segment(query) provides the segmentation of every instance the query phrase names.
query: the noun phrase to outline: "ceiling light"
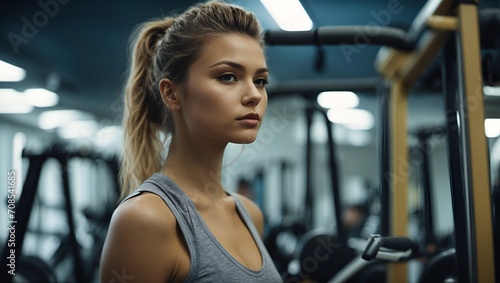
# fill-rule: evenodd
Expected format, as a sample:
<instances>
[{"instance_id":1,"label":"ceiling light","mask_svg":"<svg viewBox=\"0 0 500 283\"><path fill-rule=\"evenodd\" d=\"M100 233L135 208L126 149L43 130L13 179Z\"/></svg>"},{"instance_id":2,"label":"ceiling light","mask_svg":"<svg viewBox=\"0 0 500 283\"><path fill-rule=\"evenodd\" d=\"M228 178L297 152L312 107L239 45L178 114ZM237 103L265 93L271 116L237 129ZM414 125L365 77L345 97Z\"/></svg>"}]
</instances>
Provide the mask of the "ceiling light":
<instances>
[{"instance_id":1,"label":"ceiling light","mask_svg":"<svg viewBox=\"0 0 500 283\"><path fill-rule=\"evenodd\" d=\"M493 96L500 96L500 86L485 86L484 85L483 90L484 95Z\"/></svg>"},{"instance_id":2,"label":"ceiling light","mask_svg":"<svg viewBox=\"0 0 500 283\"><path fill-rule=\"evenodd\" d=\"M38 126L42 129L48 130L63 126L66 123L78 120L93 120L93 117L88 113L77 110L54 110L50 111L46 111L40 114L38 121Z\"/></svg>"},{"instance_id":3,"label":"ceiling light","mask_svg":"<svg viewBox=\"0 0 500 283\"><path fill-rule=\"evenodd\" d=\"M28 89L23 92L23 95L26 102L29 103L34 106L39 107L51 107L57 105L59 98L57 94L53 92L43 88L31 88L33 89Z\"/></svg>"},{"instance_id":4,"label":"ceiling light","mask_svg":"<svg viewBox=\"0 0 500 283\"><path fill-rule=\"evenodd\" d=\"M359 130L367 130L373 128L374 124L374 117L369 111L361 109L330 109L327 113L328 118L332 123L341 124L350 129Z\"/></svg>"},{"instance_id":5,"label":"ceiling light","mask_svg":"<svg viewBox=\"0 0 500 283\"><path fill-rule=\"evenodd\" d=\"M282 30L289 31L304 31L311 30L313 26L312 21L307 13L301 4L299 0L261 0L261 2Z\"/></svg>"},{"instance_id":6,"label":"ceiling light","mask_svg":"<svg viewBox=\"0 0 500 283\"><path fill-rule=\"evenodd\" d=\"M486 137L491 138L495 138L500 136L500 118L486 118L484 124Z\"/></svg>"},{"instance_id":7,"label":"ceiling light","mask_svg":"<svg viewBox=\"0 0 500 283\"><path fill-rule=\"evenodd\" d=\"M11 114L18 114L29 113L33 110L33 106L25 102L25 101L18 91L14 89L0 89L0 113Z\"/></svg>"},{"instance_id":8,"label":"ceiling light","mask_svg":"<svg viewBox=\"0 0 500 283\"><path fill-rule=\"evenodd\" d=\"M0 81L5 82L18 82L23 80L26 76L26 71L23 69L14 65L8 63L4 61L0 60Z\"/></svg>"},{"instance_id":9,"label":"ceiling light","mask_svg":"<svg viewBox=\"0 0 500 283\"><path fill-rule=\"evenodd\" d=\"M82 120L80 121L71 121L63 125L57 129L57 132L60 137L65 139L84 138L92 140L94 136L98 129L98 123L94 120Z\"/></svg>"},{"instance_id":10,"label":"ceiling light","mask_svg":"<svg viewBox=\"0 0 500 283\"><path fill-rule=\"evenodd\" d=\"M26 104L1 104L0 107L0 113L5 114L23 114L30 113L32 112L34 107L30 105Z\"/></svg>"},{"instance_id":11,"label":"ceiling light","mask_svg":"<svg viewBox=\"0 0 500 283\"><path fill-rule=\"evenodd\" d=\"M123 135L123 130L121 126L117 126L115 125L113 126L107 126L102 128L98 131L96 132L95 137L95 141L97 145L104 148L109 146L115 144L121 145L121 139Z\"/></svg>"},{"instance_id":12,"label":"ceiling light","mask_svg":"<svg viewBox=\"0 0 500 283\"><path fill-rule=\"evenodd\" d=\"M320 93L317 98L317 101L320 106L324 108L353 108L359 105L359 98L354 92L350 91L326 91Z\"/></svg>"}]
</instances>

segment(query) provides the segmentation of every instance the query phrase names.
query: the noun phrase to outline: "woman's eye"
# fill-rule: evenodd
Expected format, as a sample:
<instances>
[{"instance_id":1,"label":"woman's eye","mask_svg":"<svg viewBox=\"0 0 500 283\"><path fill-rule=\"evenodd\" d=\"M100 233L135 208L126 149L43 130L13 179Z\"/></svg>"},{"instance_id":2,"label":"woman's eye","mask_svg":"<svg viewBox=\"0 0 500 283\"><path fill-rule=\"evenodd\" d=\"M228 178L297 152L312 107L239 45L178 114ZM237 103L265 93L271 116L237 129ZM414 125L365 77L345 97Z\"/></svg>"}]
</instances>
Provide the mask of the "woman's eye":
<instances>
[{"instance_id":1,"label":"woman's eye","mask_svg":"<svg viewBox=\"0 0 500 283\"><path fill-rule=\"evenodd\" d=\"M254 81L255 85L260 86L264 86L268 84L268 80L263 78L259 79L258 79Z\"/></svg>"},{"instance_id":2,"label":"woman's eye","mask_svg":"<svg viewBox=\"0 0 500 283\"><path fill-rule=\"evenodd\" d=\"M235 75L230 73L226 74L223 74L218 77L219 80L225 82L232 82L237 81Z\"/></svg>"}]
</instances>

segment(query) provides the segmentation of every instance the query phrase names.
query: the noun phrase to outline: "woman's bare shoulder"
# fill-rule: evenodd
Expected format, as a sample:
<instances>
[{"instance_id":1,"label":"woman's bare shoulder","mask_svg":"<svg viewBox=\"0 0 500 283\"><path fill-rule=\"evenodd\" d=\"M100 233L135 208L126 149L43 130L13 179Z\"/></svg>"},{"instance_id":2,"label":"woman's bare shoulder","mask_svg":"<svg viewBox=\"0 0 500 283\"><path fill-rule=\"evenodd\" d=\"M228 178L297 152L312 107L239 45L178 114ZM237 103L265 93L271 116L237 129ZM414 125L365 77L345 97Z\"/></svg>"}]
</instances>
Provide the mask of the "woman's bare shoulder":
<instances>
[{"instance_id":1,"label":"woman's bare shoulder","mask_svg":"<svg viewBox=\"0 0 500 283\"><path fill-rule=\"evenodd\" d=\"M176 262L171 262L173 257L168 253L175 250L167 248L168 243L176 242L177 235L176 230L176 219L160 197L150 193L143 193L126 201L117 207L112 217L102 254L101 265L101 282L110 282L116 272L125 274L141 282L160 282L159 278L165 282L172 272L171 267L175 266Z\"/></svg>"},{"instance_id":2,"label":"woman's bare shoulder","mask_svg":"<svg viewBox=\"0 0 500 283\"><path fill-rule=\"evenodd\" d=\"M117 207L113 215L111 222L111 227L116 226L120 226L122 225L126 227L144 228L151 232L150 230L154 230L157 232L169 233L167 232L171 231L175 232L176 221L174 215L162 199L157 195L150 193L141 193L141 194L126 201Z\"/></svg>"}]
</instances>

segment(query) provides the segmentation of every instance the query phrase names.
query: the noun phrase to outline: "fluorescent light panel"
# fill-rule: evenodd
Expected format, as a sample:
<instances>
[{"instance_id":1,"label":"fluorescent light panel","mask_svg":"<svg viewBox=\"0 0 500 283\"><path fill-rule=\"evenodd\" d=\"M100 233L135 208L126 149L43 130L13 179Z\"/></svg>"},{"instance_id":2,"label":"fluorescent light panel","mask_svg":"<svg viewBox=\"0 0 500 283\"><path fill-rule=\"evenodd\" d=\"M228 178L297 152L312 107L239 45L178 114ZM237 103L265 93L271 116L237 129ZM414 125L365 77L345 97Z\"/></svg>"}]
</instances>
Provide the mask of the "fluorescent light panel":
<instances>
[{"instance_id":1,"label":"fluorescent light panel","mask_svg":"<svg viewBox=\"0 0 500 283\"><path fill-rule=\"evenodd\" d=\"M98 123L94 120L81 120L79 121L70 121L64 124L60 127L58 127L57 132L60 137L66 139L71 139L84 138L92 140L94 136L98 129Z\"/></svg>"},{"instance_id":2,"label":"fluorescent light panel","mask_svg":"<svg viewBox=\"0 0 500 283\"><path fill-rule=\"evenodd\" d=\"M0 81L5 82L18 82L23 80L26 76L26 72L25 70L21 68L1 60L0 61Z\"/></svg>"},{"instance_id":3,"label":"fluorescent light panel","mask_svg":"<svg viewBox=\"0 0 500 283\"><path fill-rule=\"evenodd\" d=\"M302 31L311 30L313 26L312 20L311 19L301 4L299 0L261 0L261 2L282 30L289 31Z\"/></svg>"},{"instance_id":4,"label":"fluorescent light panel","mask_svg":"<svg viewBox=\"0 0 500 283\"><path fill-rule=\"evenodd\" d=\"M0 113L28 113L33 110L33 106L38 107L51 107L57 105L59 98L57 94L43 88L38 88L28 89L23 92L19 92L14 89L6 88L4 89L0 89L0 101L2 101L0 108Z\"/></svg>"},{"instance_id":5,"label":"fluorescent light panel","mask_svg":"<svg viewBox=\"0 0 500 283\"><path fill-rule=\"evenodd\" d=\"M328 118L332 123L341 124L346 127L350 129L357 130L368 130L374 127L375 122L374 117L372 113L366 110L360 109L330 109L327 113Z\"/></svg>"},{"instance_id":6,"label":"fluorescent light panel","mask_svg":"<svg viewBox=\"0 0 500 283\"><path fill-rule=\"evenodd\" d=\"M46 111L40 114L38 120L38 124L41 129L49 130L60 127L69 122L80 120L91 120L94 118L90 114L77 110L55 110L51 111Z\"/></svg>"},{"instance_id":7,"label":"fluorescent light panel","mask_svg":"<svg viewBox=\"0 0 500 283\"><path fill-rule=\"evenodd\" d=\"M491 96L500 96L500 86L485 86L484 85L483 90L484 95Z\"/></svg>"},{"instance_id":8,"label":"fluorescent light panel","mask_svg":"<svg viewBox=\"0 0 500 283\"><path fill-rule=\"evenodd\" d=\"M28 89L23 92L22 95L23 95L26 102L29 103L34 106L39 107L51 107L57 105L59 98L57 94L53 92L43 88L31 88L33 89Z\"/></svg>"},{"instance_id":9,"label":"fluorescent light panel","mask_svg":"<svg viewBox=\"0 0 500 283\"><path fill-rule=\"evenodd\" d=\"M34 107L30 104L25 101L20 93L14 89L0 89L0 113L11 114L23 114L32 112Z\"/></svg>"},{"instance_id":10,"label":"fluorescent light panel","mask_svg":"<svg viewBox=\"0 0 500 283\"><path fill-rule=\"evenodd\" d=\"M495 138L500 136L500 118L487 118L484 123L485 129L485 133L486 137L491 138Z\"/></svg>"},{"instance_id":11,"label":"fluorescent light panel","mask_svg":"<svg viewBox=\"0 0 500 283\"><path fill-rule=\"evenodd\" d=\"M30 113L33 111L34 107L31 105L26 104L22 103L15 104L7 103L3 103L1 104L0 105L0 113L5 114L25 114Z\"/></svg>"},{"instance_id":12,"label":"fluorescent light panel","mask_svg":"<svg viewBox=\"0 0 500 283\"><path fill-rule=\"evenodd\" d=\"M350 91L326 91L320 93L317 98L317 102L321 107L329 109L330 108L356 108L359 104L359 98L354 92Z\"/></svg>"}]
</instances>

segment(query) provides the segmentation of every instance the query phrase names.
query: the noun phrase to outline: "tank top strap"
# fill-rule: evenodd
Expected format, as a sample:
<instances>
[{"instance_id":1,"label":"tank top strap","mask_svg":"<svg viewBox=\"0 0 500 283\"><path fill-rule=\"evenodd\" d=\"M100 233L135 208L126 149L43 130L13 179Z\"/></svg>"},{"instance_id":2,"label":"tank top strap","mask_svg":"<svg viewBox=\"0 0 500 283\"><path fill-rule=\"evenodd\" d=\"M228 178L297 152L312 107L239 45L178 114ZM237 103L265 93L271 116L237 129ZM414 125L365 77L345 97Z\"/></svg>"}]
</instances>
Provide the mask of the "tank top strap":
<instances>
[{"instance_id":1,"label":"tank top strap","mask_svg":"<svg viewBox=\"0 0 500 283\"><path fill-rule=\"evenodd\" d=\"M238 211L247 227L249 228L251 233L254 238L260 238L260 235L253 223L253 221L248 211L240 199L237 194L230 192L225 192L234 198L233 199L235 200L237 211Z\"/></svg>"}]
</instances>

